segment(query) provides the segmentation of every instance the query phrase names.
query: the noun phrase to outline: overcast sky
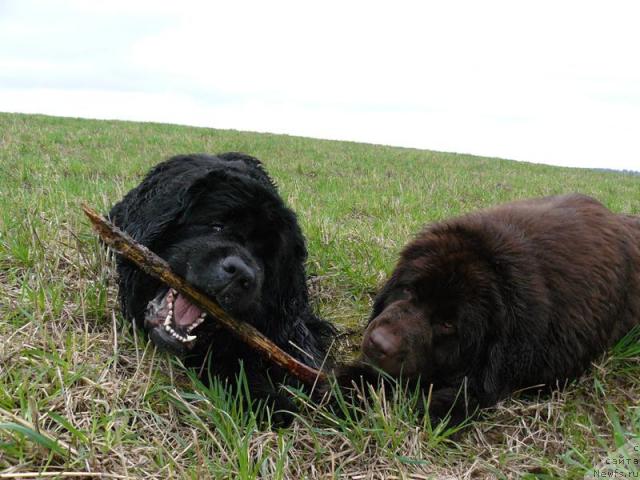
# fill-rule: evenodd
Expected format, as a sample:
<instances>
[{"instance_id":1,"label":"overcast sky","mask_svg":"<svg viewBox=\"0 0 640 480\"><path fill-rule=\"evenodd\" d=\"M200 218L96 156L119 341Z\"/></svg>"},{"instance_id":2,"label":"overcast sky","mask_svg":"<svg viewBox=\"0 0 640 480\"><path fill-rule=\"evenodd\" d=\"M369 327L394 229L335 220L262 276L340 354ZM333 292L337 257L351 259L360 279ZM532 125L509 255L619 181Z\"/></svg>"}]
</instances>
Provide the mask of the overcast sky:
<instances>
[{"instance_id":1,"label":"overcast sky","mask_svg":"<svg viewBox=\"0 0 640 480\"><path fill-rule=\"evenodd\" d=\"M562 165L640 170L640 1L451 1L387 2L363 1L221 2L113 0L24 1L0 0L0 111L44 113L56 115L152 121L280 133L461 152Z\"/></svg>"}]
</instances>

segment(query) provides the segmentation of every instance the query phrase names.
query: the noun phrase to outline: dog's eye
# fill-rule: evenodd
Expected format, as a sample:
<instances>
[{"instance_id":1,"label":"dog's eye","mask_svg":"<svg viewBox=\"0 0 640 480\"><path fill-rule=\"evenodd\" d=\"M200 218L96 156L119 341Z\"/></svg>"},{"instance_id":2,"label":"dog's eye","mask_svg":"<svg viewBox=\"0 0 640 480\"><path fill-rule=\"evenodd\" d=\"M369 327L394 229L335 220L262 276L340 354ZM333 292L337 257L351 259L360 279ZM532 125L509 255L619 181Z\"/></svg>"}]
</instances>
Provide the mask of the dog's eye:
<instances>
[{"instance_id":1,"label":"dog's eye","mask_svg":"<svg viewBox=\"0 0 640 480\"><path fill-rule=\"evenodd\" d=\"M413 289L409 286L404 286L402 289L403 294L410 296L412 296L414 293Z\"/></svg>"},{"instance_id":2,"label":"dog's eye","mask_svg":"<svg viewBox=\"0 0 640 480\"><path fill-rule=\"evenodd\" d=\"M215 233L219 233L223 231L224 230L224 226L222 224L214 223L215 224L211 224L211 230Z\"/></svg>"},{"instance_id":3,"label":"dog's eye","mask_svg":"<svg viewBox=\"0 0 640 480\"><path fill-rule=\"evenodd\" d=\"M456 328L454 324L447 322L445 322L441 324L436 324L435 328L437 332L441 334L446 335L452 334L456 332Z\"/></svg>"}]
</instances>

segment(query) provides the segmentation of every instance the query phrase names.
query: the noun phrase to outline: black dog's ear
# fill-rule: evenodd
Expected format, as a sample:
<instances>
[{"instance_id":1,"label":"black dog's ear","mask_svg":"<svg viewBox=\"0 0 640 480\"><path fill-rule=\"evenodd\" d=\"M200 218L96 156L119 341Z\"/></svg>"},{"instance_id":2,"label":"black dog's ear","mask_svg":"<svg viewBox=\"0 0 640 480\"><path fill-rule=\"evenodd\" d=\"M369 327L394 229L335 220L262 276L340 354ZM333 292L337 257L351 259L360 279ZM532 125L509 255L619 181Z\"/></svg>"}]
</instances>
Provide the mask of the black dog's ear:
<instances>
[{"instance_id":1,"label":"black dog's ear","mask_svg":"<svg viewBox=\"0 0 640 480\"><path fill-rule=\"evenodd\" d=\"M217 205L212 206L226 212L235 205L262 205L280 202L277 192L269 182L268 177L260 178L256 173L252 174L247 171L221 167L216 167L208 171L199 177L193 180L191 184L176 194L176 204L179 205L180 214L177 219L178 223L189 217L201 198L208 193L215 192Z\"/></svg>"},{"instance_id":2,"label":"black dog's ear","mask_svg":"<svg viewBox=\"0 0 640 480\"><path fill-rule=\"evenodd\" d=\"M262 162L255 157L238 152L228 152L226 153L218 154L217 157L228 162L242 162L246 168L245 173L252 178L260 183L265 187L276 192L277 188L276 184L267 173L263 166Z\"/></svg>"},{"instance_id":3,"label":"black dog's ear","mask_svg":"<svg viewBox=\"0 0 640 480\"><path fill-rule=\"evenodd\" d=\"M225 161L231 162L235 161L239 161L245 163L249 167L258 169L264 171L264 169L261 161L254 157L240 152L227 152L215 155L219 158Z\"/></svg>"},{"instance_id":4,"label":"black dog's ear","mask_svg":"<svg viewBox=\"0 0 640 480\"><path fill-rule=\"evenodd\" d=\"M109 217L115 225L125 231L136 241L148 246L163 233L179 214L181 209L179 202L172 202L160 201L165 198L176 198L178 192L191 182L180 166L194 160L189 156L176 156L157 165L148 172L140 184L128 192L121 201L115 204L109 213Z\"/></svg>"},{"instance_id":5,"label":"black dog's ear","mask_svg":"<svg viewBox=\"0 0 640 480\"><path fill-rule=\"evenodd\" d=\"M148 246L164 232L181 213L180 207L177 203L169 206L163 204L164 208L159 208L159 205L151 200L138 200L144 194L139 191L133 190L120 202L115 205L109 213L108 217L116 226L124 231L128 234L135 240L143 245ZM155 195L151 193L147 198L151 198Z\"/></svg>"},{"instance_id":6,"label":"black dog's ear","mask_svg":"<svg viewBox=\"0 0 640 480\"><path fill-rule=\"evenodd\" d=\"M179 207L179 212L175 219L177 224L184 223L191 215L197 204L203 195L214 190L216 186L224 184L228 180L228 176L222 169L208 170L202 175L195 179L188 185L176 193L175 202Z\"/></svg>"}]
</instances>

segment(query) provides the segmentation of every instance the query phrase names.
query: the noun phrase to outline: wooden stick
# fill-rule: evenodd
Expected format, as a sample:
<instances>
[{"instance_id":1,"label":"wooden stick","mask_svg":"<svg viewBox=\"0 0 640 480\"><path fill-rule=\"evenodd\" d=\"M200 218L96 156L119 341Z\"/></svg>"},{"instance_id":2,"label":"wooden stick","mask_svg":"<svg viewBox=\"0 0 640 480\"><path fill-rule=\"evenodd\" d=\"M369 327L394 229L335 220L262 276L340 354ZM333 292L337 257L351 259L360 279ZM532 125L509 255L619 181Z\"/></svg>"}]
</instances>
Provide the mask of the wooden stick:
<instances>
[{"instance_id":1,"label":"wooden stick","mask_svg":"<svg viewBox=\"0 0 640 480\"><path fill-rule=\"evenodd\" d=\"M229 315L214 301L209 298L202 292L188 283L182 278L173 273L168 263L144 246L138 243L92 209L86 203L82 203L82 209L91 222L95 231L106 244L121 255L135 264L148 274L160 280L191 300L196 305L206 311L234 335L268 359L289 372L301 381L309 385L313 385L317 382L326 382L327 378L325 374L302 363L285 352L250 324L236 320Z\"/></svg>"}]
</instances>

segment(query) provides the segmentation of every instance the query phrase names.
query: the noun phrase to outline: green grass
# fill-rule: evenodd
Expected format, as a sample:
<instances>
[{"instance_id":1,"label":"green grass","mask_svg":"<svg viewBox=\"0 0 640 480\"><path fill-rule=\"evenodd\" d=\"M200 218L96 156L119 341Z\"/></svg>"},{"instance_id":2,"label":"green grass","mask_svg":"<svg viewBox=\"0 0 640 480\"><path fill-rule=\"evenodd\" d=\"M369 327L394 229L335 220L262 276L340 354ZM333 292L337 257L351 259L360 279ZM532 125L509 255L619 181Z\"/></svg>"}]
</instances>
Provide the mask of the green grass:
<instances>
[{"instance_id":1,"label":"green grass","mask_svg":"<svg viewBox=\"0 0 640 480\"><path fill-rule=\"evenodd\" d=\"M78 209L82 199L103 212L133 186L151 166L174 153L244 151L262 159L289 205L296 210L308 241L312 297L319 313L349 332L357 332L364 323L373 295L393 266L400 248L427 222L519 198L577 191L596 196L612 210L640 215L640 177L538 165L463 155L274 135L151 124L68 119L0 113L0 478L32 477L38 472L63 478L77 472L98 473L115 478L385 478L391 476L421 478L580 478L627 442L640 436L640 350L637 333L596 363L591 373L549 397L511 399L488 411L462 431L434 425L414 414L419 397L411 392L378 392L364 408L342 403L348 414L341 418L308 402L302 393L294 392L303 410L292 428L276 432L261 428L254 414L243 410L241 402L217 383L207 388L170 358L158 353L124 323L117 310L114 270ZM340 347L349 356L358 337L353 333Z\"/></svg>"}]
</instances>

